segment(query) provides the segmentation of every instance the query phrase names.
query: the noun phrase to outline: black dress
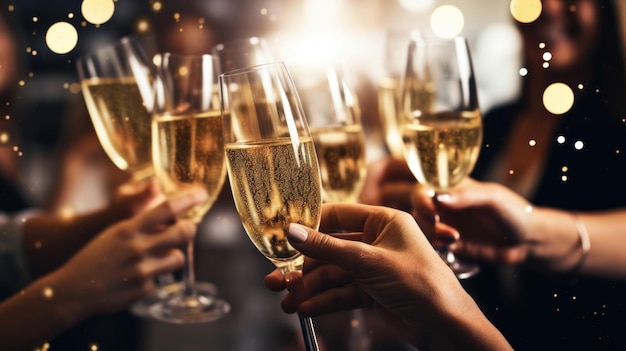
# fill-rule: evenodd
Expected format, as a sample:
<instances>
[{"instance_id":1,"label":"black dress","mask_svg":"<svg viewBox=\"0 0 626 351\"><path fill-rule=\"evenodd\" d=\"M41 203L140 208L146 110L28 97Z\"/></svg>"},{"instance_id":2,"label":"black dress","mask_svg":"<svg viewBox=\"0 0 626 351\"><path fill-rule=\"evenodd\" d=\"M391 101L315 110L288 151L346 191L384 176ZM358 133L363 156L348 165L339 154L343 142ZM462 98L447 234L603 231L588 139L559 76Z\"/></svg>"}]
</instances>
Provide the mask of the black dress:
<instances>
[{"instance_id":1,"label":"black dress","mask_svg":"<svg viewBox=\"0 0 626 351\"><path fill-rule=\"evenodd\" d=\"M626 282L589 278L573 274L552 275L521 267L502 267L483 265L480 274L462 282L490 319L504 334L516 350L626 350ZM529 200L536 205L583 211L603 210L626 206L626 122L610 114L598 96L579 97L569 112L559 117L563 120L552 140L545 169L534 194ZM498 154L502 150L521 109L519 104L511 104L494 109L484 117L484 145L472 176L477 179L487 181L486 177Z\"/></svg>"}]
</instances>

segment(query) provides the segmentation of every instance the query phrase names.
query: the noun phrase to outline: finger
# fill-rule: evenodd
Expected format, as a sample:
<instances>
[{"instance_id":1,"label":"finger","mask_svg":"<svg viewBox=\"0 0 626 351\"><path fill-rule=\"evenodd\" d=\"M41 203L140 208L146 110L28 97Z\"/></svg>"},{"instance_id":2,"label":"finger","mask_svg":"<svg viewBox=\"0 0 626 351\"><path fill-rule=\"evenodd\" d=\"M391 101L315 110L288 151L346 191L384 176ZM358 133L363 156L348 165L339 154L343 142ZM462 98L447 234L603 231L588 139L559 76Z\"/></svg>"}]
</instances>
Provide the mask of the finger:
<instances>
[{"instance_id":1,"label":"finger","mask_svg":"<svg viewBox=\"0 0 626 351\"><path fill-rule=\"evenodd\" d=\"M157 275L171 272L181 268L184 265L185 259L184 255L180 249L170 249L168 250L162 251L157 254L145 257L139 264L137 267L137 275L142 278L151 278Z\"/></svg>"},{"instance_id":2,"label":"finger","mask_svg":"<svg viewBox=\"0 0 626 351\"><path fill-rule=\"evenodd\" d=\"M286 289L286 284L284 275L277 269L265 276L264 281L265 286L271 291L278 292Z\"/></svg>"},{"instance_id":3,"label":"finger","mask_svg":"<svg viewBox=\"0 0 626 351\"><path fill-rule=\"evenodd\" d=\"M306 273L312 270L321 265L327 264L326 262L318 260L314 258L310 257L306 257L304 263L303 268L303 272ZM344 240L359 241L363 241L363 234L359 232L360 233L338 233L326 234Z\"/></svg>"},{"instance_id":4,"label":"finger","mask_svg":"<svg viewBox=\"0 0 626 351\"><path fill-rule=\"evenodd\" d=\"M337 203L329 203L323 205L321 220L320 231L327 233L330 232L361 232L363 229L368 218L379 216L382 218L393 211L398 211L384 207L359 204Z\"/></svg>"},{"instance_id":5,"label":"finger","mask_svg":"<svg viewBox=\"0 0 626 351\"><path fill-rule=\"evenodd\" d=\"M460 239L460 235L459 231L455 228L442 222L438 222L435 226L435 229L433 237L429 239L434 243L436 242L444 245L448 245L453 243Z\"/></svg>"},{"instance_id":6,"label":"finger","mask_svg":"<svg viewBox=\"0 0 626 351\"><path fill-rule=\"evenodd\" d=\"M368 167L365 183L363 190L359 196L359 202L361 203L375 205L383 205L381 192L372 190L373 189L380 189L385 184L395 183L399 181L409 183L414 182L414 178L412 174L408 169L406 162L402 159L398 158L385 158L371 163Z\"/></svg>"},{"instance_id":7,"label":"finger","mask_svg":"<svg viewBox=\"0 0 626 351\"><path fill-rule=\"evenodd\" d=\"M208 195L204 189L197 187L199 188L191 188L174 195L151 210L139 216L140 228L142 231L146 231L160 224L174 221L176 219L176 215L200 203L207 201Z\"/></svg>"},{"instance_id":8,"label":"finger","mask_svg":"<svg viewBox=\"0 0 626 351\"><path fill-rule=\"evenodd\" d=\"M298 302L303 301L305 296L305 292L303 280L303 276L301 271L293 271L285 273L285 280L287 289L295 299Z\"/></svg>"},{"instance_id":9,"label":"finger","mask_svg":"<svg viewBox=\"0 0 626 351\"><path fill-rule=\"evenodd\" d=\"M476 207L490 204L497 200L494 194L500 194L495 188L499 186L491 183L480 183L471 179L465 179L461 184L445 193L435 195L434 200L436 206L442 206L453 209L461 209L471 205Z\"/></svg>"},{"instance_id":10,"label":"finger","mask_svg":"<svg viewBox=\"0 0 626 351\"><path fill-rule=\"evenodd\" d=\"M362 250L359 245L364 245L364 244L347 240L343 240L324 234L318 232L310 228L292 222L289 227L288 236L289 242L299 251L306 256L323 261L349 267L357 265L358 257L358 253ZM352 255L346 255L346 252L355 253Z\"/></svg>"},{"instance_id":11,"label":"finger","mask_svg":"<svg viewBox=\"0 0 626 351\"><path fill-rule=\"evenodd\" d=\"M185 244L194 238L197 228L196 224L188 220L179 220L173 225L162 228L162 231L156 232L157 233L151 232L150 234L142 236L141 239L146 246L146 250L150 252L155 252L174 247L178 247Z\"/></svg>"},{"instance_id":12,"label":"finger","mask_svg":"<svg viewBox=\"0 0 626 351\"><path fill-rule=\"evenodd\" d=\"M313 317L339 311L357 309L365 306L362 299L362 293L356 284L345 286L326 291L310 298L304 301L298 305L297 310L298 314L305 317Z\"/></svg>"}]
</instances>

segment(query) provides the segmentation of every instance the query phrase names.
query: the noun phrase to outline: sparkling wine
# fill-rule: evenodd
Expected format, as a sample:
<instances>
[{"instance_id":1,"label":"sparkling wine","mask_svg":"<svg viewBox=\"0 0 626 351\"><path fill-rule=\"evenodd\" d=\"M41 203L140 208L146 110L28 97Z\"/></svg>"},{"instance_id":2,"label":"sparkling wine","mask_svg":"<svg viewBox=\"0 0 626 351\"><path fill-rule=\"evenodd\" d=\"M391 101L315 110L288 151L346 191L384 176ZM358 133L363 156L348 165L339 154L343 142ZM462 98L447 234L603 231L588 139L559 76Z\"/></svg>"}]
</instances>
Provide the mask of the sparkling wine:
<instances>
[{"instance_id":1,"label":"sparkling wine","mask_svg":"<svg viewBox=\"0 0 626 351\"><path fill-rule=\"evenodd\" d=\"M90 78L82 81L82 89L88 111L90 115L97 135L104 150L117 167L132 173L148 172L152 165L150 143L150 125L151 117L143 102L142 96L133 77L126 78Z\"/></svg>"},{"instance_id":2,"label":"sparkling wine","mask_svg":"<svg viewBox=\"0 0 626 351\"><path fill-rule=\"evenodd\" d=\"M205 203L195 206L180 217L187 218L199 222L214 203L222 188L226 178L226 166L223 148L223 135L221 114L219 109L198 114L170 115L156 115L152 123L153 135L153 153L155 174L165 194L176 192L186 187L197 186L205 188L209 194L209 198Z\"/></svg>"},{"instance_id":3,"label":"sparkling wine","mask_svg":"<svg viewBox=\"0 0 626 351\"><path fill-rule=\"evenodd\" d=\"M482 140L482 120L479 110L474 111L454 112L444 112L430 115L426 114L412 119L409 123L402 125L402 136L407 163L419 182L431 185L437 190L453 187L471 172L478 156Z\"/></svg>"},{"instance_id":4,"label":"sparkling wine","mask_svg":"<svg viewBox=\"0 0 626 351\"><path fill-rule=\"evenodd\" d=\"M366 176L365 144L363 131L361 125L351 125L333 128L311 128L311 134L315 144L322 180L322 196L325 202L356 202Z\"/></svg>"},{"instance_id":5,"label":"sparkling wine","mask_svg":"<svg viewBox=\"0 0 626 351\"><path fill-rule=\"evenodd\" d=\"M280 268L292 265L301 269L303 258L288 242L286 234L290 223L299 223L316 229L319 225L321 210L321 189L319 172L313 141L309 138L302 138L297 144L288 138L277 138L251 143L227 143L225 147L231 187L236 207L248 235L259 251Z\"/></svg>"}]
</instances>

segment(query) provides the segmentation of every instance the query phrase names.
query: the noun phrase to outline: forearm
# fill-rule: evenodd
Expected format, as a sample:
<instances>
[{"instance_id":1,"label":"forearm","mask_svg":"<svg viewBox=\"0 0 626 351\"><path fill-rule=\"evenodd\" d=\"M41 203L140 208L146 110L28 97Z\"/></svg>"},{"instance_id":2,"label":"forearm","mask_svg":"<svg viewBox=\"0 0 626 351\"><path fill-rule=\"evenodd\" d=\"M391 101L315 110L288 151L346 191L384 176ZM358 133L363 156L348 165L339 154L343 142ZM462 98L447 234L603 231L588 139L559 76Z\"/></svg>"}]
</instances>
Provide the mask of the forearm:
<instances>
[{"instance_id":1,"label":"forearm","mask_svg":"<svg viewBox=\"0 0 626 351\"><path fill-rule=\"evenodd\" d=\"M617 210L615 211L605 212L593 214L589 213L582 213L579 215L585 226L589 234L590 244L590 249L584 263L581 268L581 273L589 275L621 280L626 279L626 210Z\"/></svg>"},{"instance_id":2,"label":"forearm","mask_svg":"<svg viewBox=\"0 0 626 351\"><path fill-rule=\"evenodd\" d=\"M70 298L68 294L58 289L54 276L48 275L36 281L0 304L0 345L7 350L31 350L79 322L81 318L78 308L81 304L74 298Z\"/></svg>"},{"instance_id":3,"label":"forearm","mask_svg":"<svg viewBox=\"0 0 626 351\"><path fill-rule=\"evenodd\" d=\"M480 351L502 351L513 350L510 344L497 328L486 317L470 296L463 292L463 298L456 298L457 304L449 301L445 304L450 306L450 312L446 312L442 314L444 317L443 321L432 335L427 339L412 343L420 350L457 350Z\"/></svg>"},{"instance_id":4,"label":"forearm","mask_svg":"<svg viewBox=\"0 0 626 351\"><path fill-rule=\"evenodd\" d=\"M555 272L568 272L576 270L583 274L614 279L626 279L626 234L623 230L626 226L626 210L617 210L591 213L587 212L575 213L566 211L544 208L537 208L531 227L533 239L531 244L530 261L536 263ZM588 251L584 256L582 239L587 233L590 245Z\"/></svg>"},{"instance_id":5,"label":"forearm","mask_svg":"<svg viewBox=\"0 0 626 351\"><path fill-rule=\"evenodd\" d=\"M36 278L58 267L82 247L98 233L115 221L121 219L122 215L107 208L93 213L74 217L44 216L33 217L24 222L23 232L24 247L31 275Z\"/></svg>"}]
</instances>

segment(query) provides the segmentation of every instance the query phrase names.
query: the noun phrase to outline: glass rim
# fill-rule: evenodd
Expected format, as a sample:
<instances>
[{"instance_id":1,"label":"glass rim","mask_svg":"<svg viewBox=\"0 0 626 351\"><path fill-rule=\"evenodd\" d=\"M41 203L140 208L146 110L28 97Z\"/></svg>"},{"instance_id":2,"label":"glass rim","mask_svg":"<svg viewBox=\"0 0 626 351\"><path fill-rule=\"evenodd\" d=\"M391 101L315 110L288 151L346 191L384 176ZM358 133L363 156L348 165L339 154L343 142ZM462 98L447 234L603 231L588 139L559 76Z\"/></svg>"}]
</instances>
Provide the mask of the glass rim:
<instances>
[{"instance_id":1,"label":"glass rim","mask_svg":"<svg viewBox=\"0 0 626 351\"><path fill-rule=\"evenodd\" d=\"M178 53L179 52L164 51L166 52L161 52L154 54L160 56L163 58L167 57L170 58L193 59L214 59L215 55L210 54L206 53L200 54Z\"/></svg>"},{"instance_id":2,"label":"glass rim","mask_svg":"<svg viewBox=\"0 0 626 351\"><path fill-rule=\"evenodd\" d=\"M265 63L236 69L230 71L219 74L219 78L222 79L228 77L230 77L252 72L258 71L267 67L273 66L282 68L286 70L286 65L284 61L276 61L274 62Z\"/></svg>"}]
</instances>

